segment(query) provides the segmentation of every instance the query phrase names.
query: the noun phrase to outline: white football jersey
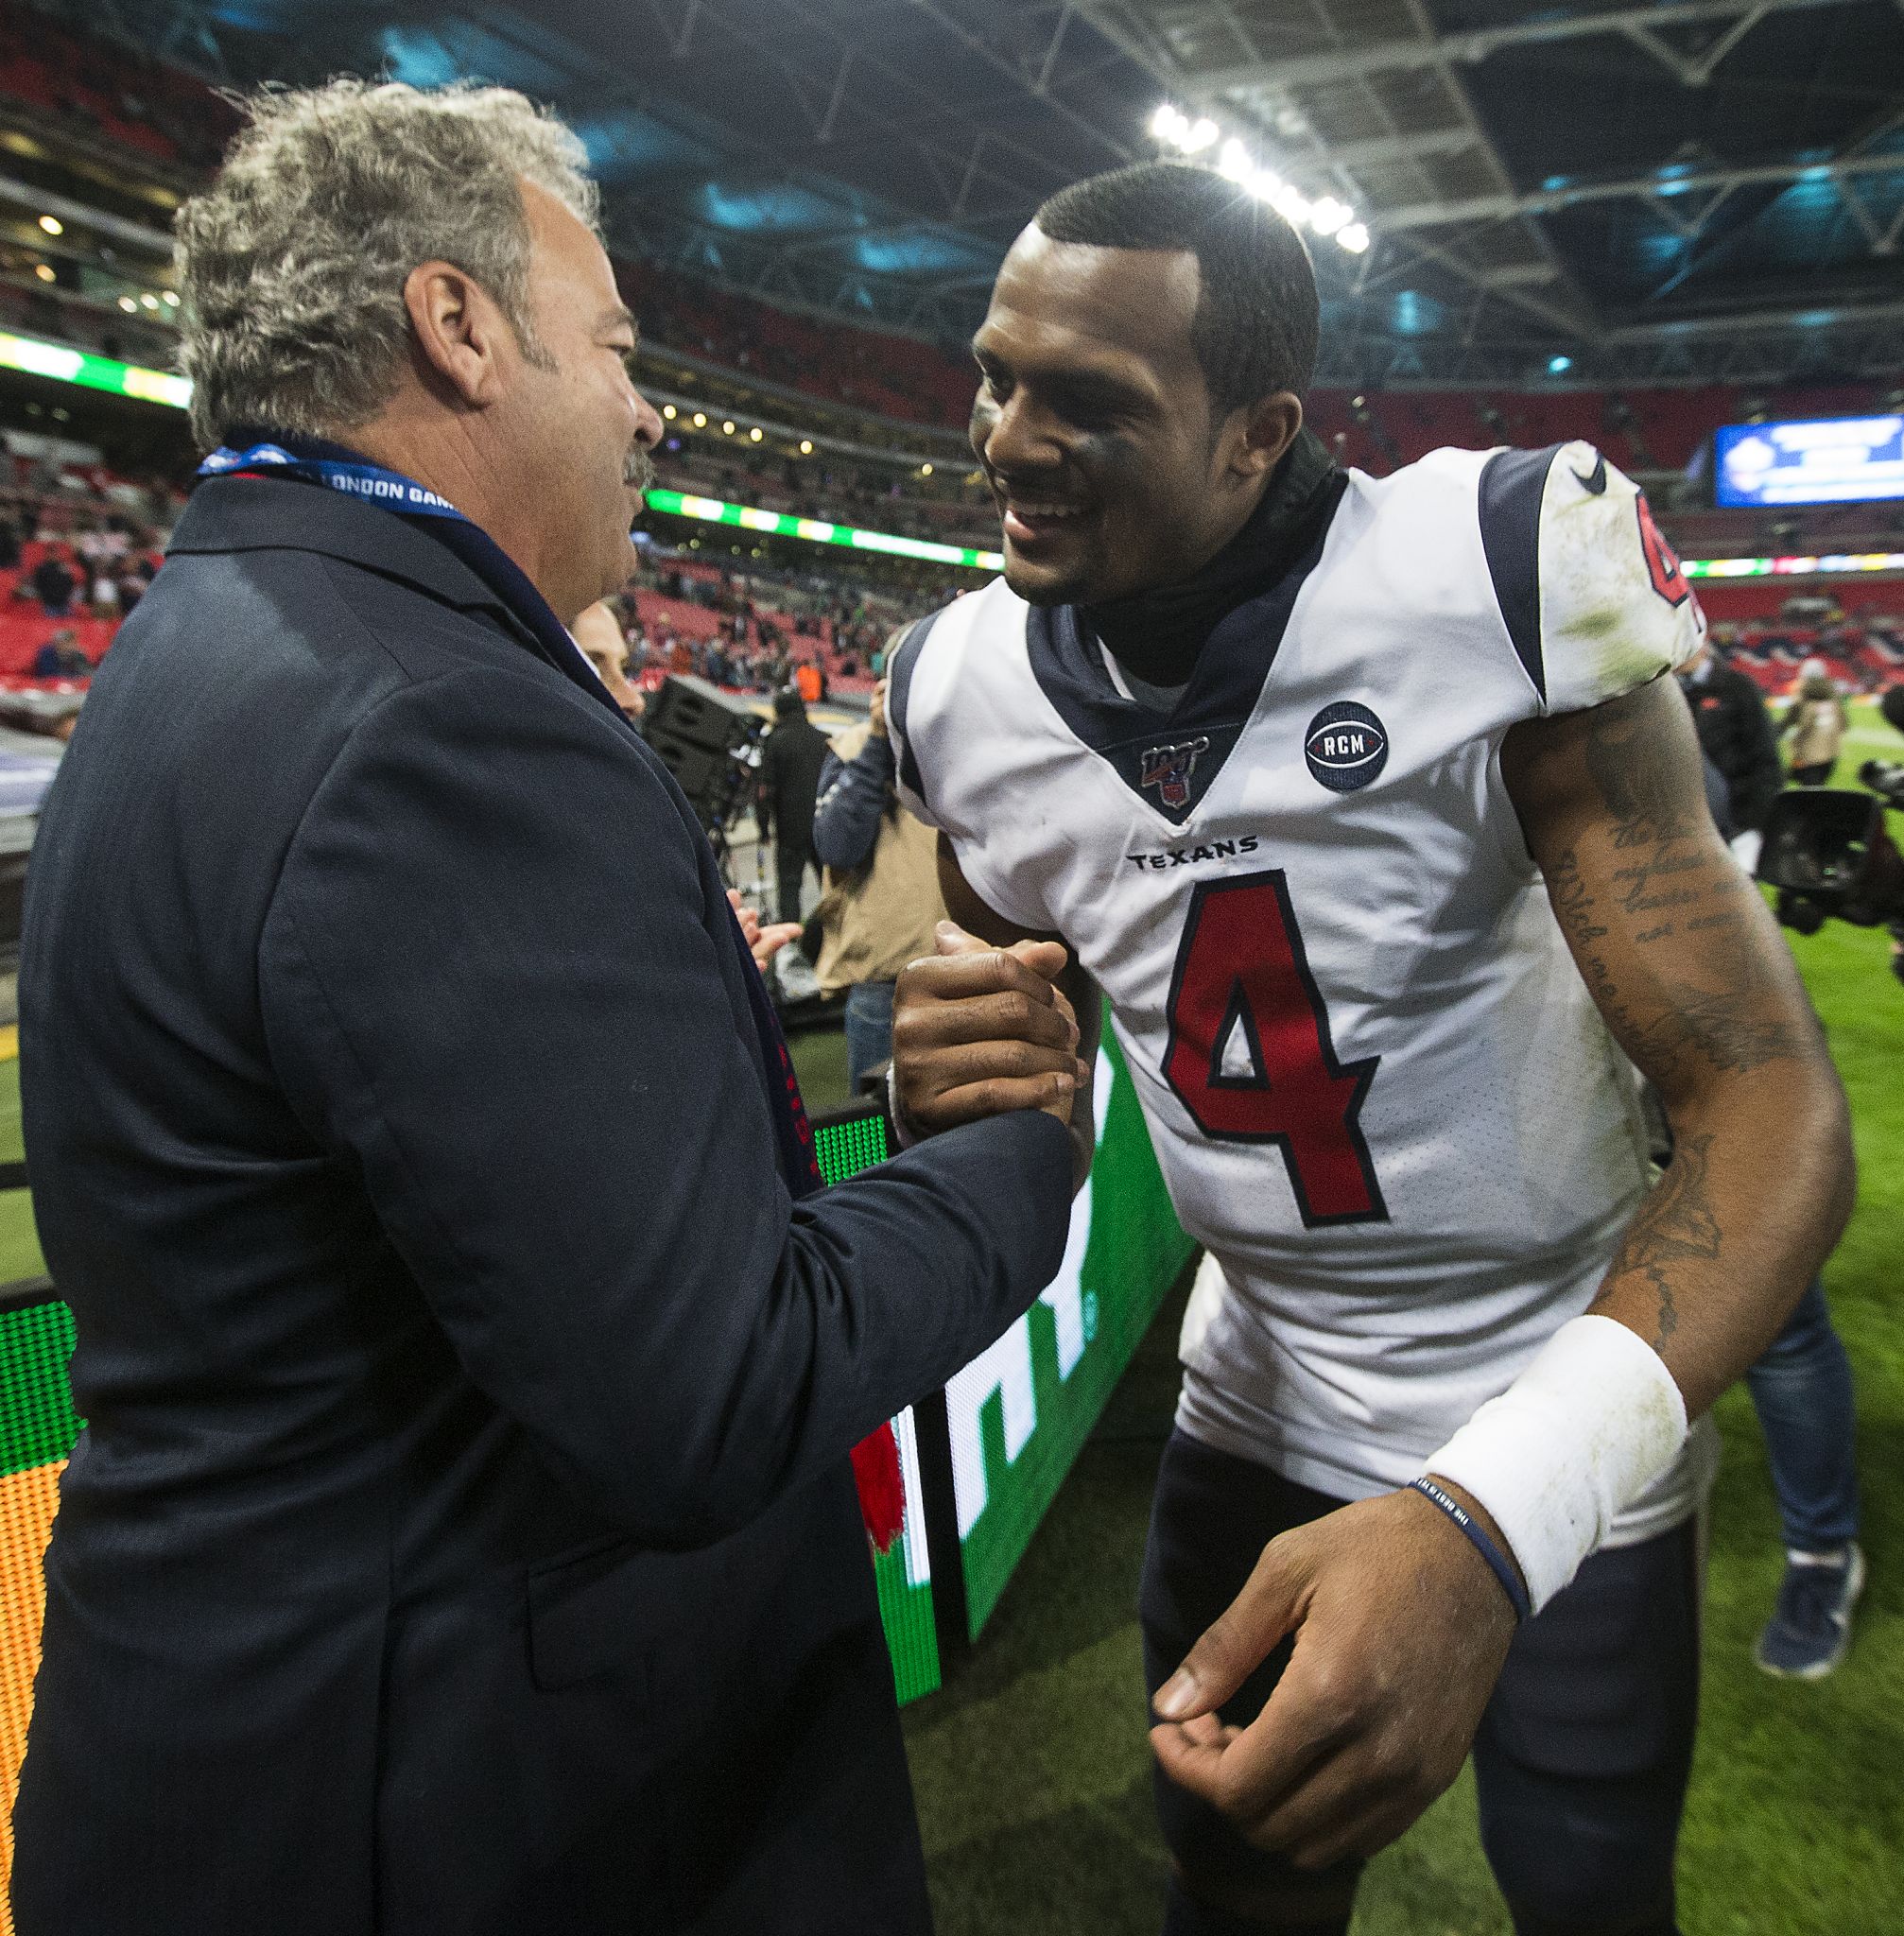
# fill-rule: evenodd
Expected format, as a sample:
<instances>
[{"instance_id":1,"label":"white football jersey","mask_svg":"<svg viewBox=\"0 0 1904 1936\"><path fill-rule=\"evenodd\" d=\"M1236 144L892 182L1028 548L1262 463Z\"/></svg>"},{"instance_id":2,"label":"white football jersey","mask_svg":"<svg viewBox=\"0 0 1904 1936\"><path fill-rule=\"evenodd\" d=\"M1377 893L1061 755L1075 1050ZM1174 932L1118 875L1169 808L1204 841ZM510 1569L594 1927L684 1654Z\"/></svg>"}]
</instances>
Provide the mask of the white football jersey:
<instances>
[{"instance_id":1,"label":"white football jersey","mask_svg":"<svg viewBox=\"0 0 1904 1936\"><path fill-rule=\"evenodd\" d=\"M1350 471L1325 529L1281 583L1220 622L1168 717L1134 700L1073 608L1030 608L999 579L919 624L895 653L888 709L909 805L948 836L972 889L1008 921L1063 937L1104 991L1180 1219L1220 1263L1224 1295L1186 1356L1179 1422L1193 1436L1341 1498L1398 1485L1592 1298L1647 1184L1636 1076L1607 1032L1566 949L1500 776L1499 746L1516 721L1593 706L1667 673L1694 652L1704 630L1697 603L1636 486L1585 442L1536 452L1441 450L1382 480ZM1684 1516L1693 1480L1689 1460L1626 1519L1627 1540Z\"/></svg>"}]
</instances>

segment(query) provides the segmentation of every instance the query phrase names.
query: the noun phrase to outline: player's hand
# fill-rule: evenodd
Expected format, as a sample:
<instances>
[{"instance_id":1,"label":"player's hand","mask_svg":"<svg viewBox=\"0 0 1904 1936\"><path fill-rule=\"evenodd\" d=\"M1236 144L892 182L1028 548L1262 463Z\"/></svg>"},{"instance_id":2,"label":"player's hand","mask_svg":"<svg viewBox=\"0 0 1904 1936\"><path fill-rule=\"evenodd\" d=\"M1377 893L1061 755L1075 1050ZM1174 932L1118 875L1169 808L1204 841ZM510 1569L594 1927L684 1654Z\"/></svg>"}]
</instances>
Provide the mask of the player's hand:
<instances>
[{"instance_id":1,"label":"player's hand","mask_svg":"<svg viewBox=\"0 0 1904 1936\"><path fill-rule=\"evenodd\" d=\"M1458 1774L1499 1672L1515 1625L1508 1599L1485 1562L1444 1512L1417 1492L1404 1490L1356 1503L1285 1533L1268 1545L1242 1593L1202 1637L1153 1703L1163 1721L1151 1729L1152 1746L1168 1778L1215 1806L1245 1839L1307 1868L1372 1854L1400 1835ZM1286 1634L1296 1633L1292 1658L1259 1716L1245 1728L1224 1724L1216 1712ZM1180 1705L1171 1702L1186 1675L1188 1688Z\"/></svg>"},{"instance_id":2,"label":"player's hand","mask_svg":"<svg viewBox=\"0 0 1904 1936\"><path fill-rule=\"evenodd\" d=\"M730 889L726 896L737 919L753 958L758 967L764 969L781 949L803 932L801 923L782 923L762 926L757 911L744 904L738 890Z\"/></svg>"},{"instance_id":3,"label":"player's hand","mask_svg":"<svg viewBox=\"0 0 1904 1936\"><path fill-rule=\"evenodd\" d=\"M881 678L874 686L871 700L869 715L871 736L884 739L888 736L886 715L887 679Z\"/></svg>"},{"instance_id":4,"label":"player's hand","mask_svg":"<svg viewBox=\"0 0 1904 1936\"><path fill-rule=\"evenodd\" d=\"M989 945L945 920L937 928L938 954L909 963L896 979L892 1033L894 1079L900 1111L909 1130L922 1136L1012 1110L1043 1109L1068 1126L1075 1095L1088 1083L1090 1071L1075 1053L1081 1035L1069 1003L1053 983L1068 958L1057 942L1024 941L1003 949Z\"/></svg>"}]
</instances>

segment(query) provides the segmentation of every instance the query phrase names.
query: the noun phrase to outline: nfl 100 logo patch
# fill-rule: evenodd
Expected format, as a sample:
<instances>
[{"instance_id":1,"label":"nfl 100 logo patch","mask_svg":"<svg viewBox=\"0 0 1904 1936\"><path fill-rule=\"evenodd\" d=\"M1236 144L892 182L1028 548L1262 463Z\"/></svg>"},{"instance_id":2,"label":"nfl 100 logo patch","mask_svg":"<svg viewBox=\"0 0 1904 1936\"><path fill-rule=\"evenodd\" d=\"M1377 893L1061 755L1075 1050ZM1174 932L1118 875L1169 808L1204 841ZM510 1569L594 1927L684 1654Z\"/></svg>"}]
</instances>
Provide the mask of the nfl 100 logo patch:
<instances>
[{"instance_id":1,"label":"nfl 100 logo patch","mask_svg":"<svg viewBox=\"0 0 1904 1936\"><path fill-rule=\"evenodd\" d=\"M1354 701L1339 701L1323 708L1310 722L1305 741L1305 756L1311 774L1323 786L1337 792L1356 791L1373 783L1385 766L1389 751L1388 735L1380 720L1372 710Z\"/></svg>"},{"instance_id":2,"label":"nfl 100 logo patch","mask_svg":"<svg viewBox=\"0 0 1904 1936\"><path fill-rule=\"evenodd\" d=\"M1208 736L1200 736L1188 741L1146 749L1140 756L1139 783L1142 788L1156 787L1161 804L1168 809L1181 809L1189 802L1191 774L1200 756L1210 749Z\"/></svg>"}]
</instances>

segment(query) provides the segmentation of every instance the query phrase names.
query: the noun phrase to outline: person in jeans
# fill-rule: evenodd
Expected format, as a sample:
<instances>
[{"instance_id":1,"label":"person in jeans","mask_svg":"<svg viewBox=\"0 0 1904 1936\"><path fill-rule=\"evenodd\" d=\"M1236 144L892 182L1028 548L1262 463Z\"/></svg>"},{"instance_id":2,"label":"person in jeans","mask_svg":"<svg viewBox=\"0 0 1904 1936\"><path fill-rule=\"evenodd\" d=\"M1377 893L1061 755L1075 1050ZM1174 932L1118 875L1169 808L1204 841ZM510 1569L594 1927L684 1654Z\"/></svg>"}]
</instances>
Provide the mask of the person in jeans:
<instances>
[{"instance_id":1,"label":"person in jeans","mask_svg":"<svg viewBox=\"0 0 1904 1936\"><path fill-rule=\"evenodd\" d=\"M1755 1660L1769 1674L1805 1679L1819 1679L1835 1669L1849 1646L1851 1615L1865 1584L1865 1562L1858 1540L1860 1510L1855 1461L1855 1401L1848 1357L1831 1321L1821 1277L1813 1279L1781 1330L1745 1375L1763 1436L1782 1528L1787 1564L1775 1606L1755 1647ZM1739 832L1725 778L1708 756L1704 764L1708 804L1722 835L1733 840Z\"/></svg>"},{"instance_id":2,"label":"person in jeans","mask_svg":"<svg viewBox=\"0 0 1904 1936\"><path fill-rule=\"evenodd\" d=\"M815 973L827 994L848 989L844 1017L850 1084L857 1094L863 1077L891 1057L894 982L908 961L934 953L936 925L947 917L937 878L936 836L899 803L894 784L894 758L885 718L885 682L874 688L868 724L839 735L822 771L812 836L814 856L827 871L827 890L818 911L823 940Z\"/></svg>"},{"instance_id":3,"label":"person in jeans","mask_svg":"<svg viewBox=\"0 0 1904 1936\"><path fill-rule=\"evenodd\" d=\"M1865 1584L1865 1562L1859 1543L1860 1507L1855 1461L1854 1392L1847 1355L1832 1322L1821 1280L1814 1279L1777 1337L1745 1376L1765 1441L1786 1549L1786 1569L1774 1609L1755 1648L1758 1667L1774 1675L1816 1680L1833 1671L1849 1647L1851 1615Z\"/></svg>"}]
</instances>

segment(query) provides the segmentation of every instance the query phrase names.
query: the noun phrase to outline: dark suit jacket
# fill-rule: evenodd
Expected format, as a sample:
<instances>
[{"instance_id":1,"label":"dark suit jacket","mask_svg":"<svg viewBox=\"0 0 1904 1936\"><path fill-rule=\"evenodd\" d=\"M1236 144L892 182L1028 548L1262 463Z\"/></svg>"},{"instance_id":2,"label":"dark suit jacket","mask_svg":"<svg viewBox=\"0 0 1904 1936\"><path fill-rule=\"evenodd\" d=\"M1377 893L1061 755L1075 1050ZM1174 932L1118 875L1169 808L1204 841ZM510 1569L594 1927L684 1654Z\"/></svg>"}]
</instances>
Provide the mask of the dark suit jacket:
<instances>
[{"instance_id":1,"label":"dark suit jacket","mask_svg":"<svg viewBox=\"0 0 1904 1936\"><path fill-rule=\"evenodd\" d=\"M826 736L805 717L797 716L775 724L763 744L759 782L761 800L768 810L769 827L763 828L762 838L774 835L782 848L805 854L812 849L812 830L821 774L830 750Z\"/></svg>"},{"instance_id":2,"label":"dark suit jacket","mask_svg":"<svg viewBox=\"0 0 1904 1936\"><path fill-rule=\"evenodd\" d=\"M1704 680L1684 682L1703 753L1727 783L1731 817L1737 830L1760 828L1785 781L1775 736L1761 691L1747 675L1715 662Z\"/></svg>"},{"instance_id":3,"label":"dark suit jacket","mask_svg":"<svg viewBox=\"0 0 1904 1936\"><path fill-rule=\"evenodd\" d=\"M722 887L686 803L632 729L545 658L477 578L423 529L318 487L234 477L200 487L159 577L103 668L47 803L30 875L22 986L26 1144L48 1267L77 1313L78 1442L49 1554L45 1648L19 1806L15 1903L21 1936L606 1936L606 1932L898 1932L926 1928L922 1864L847 1447L995 1337L1058 1267L1068 1202L1068 1138L1051 1118L1023 1114L943 1136L865 1178L796 1204L777 1170L766 1067Z\"/></svg>"}]
</instances>

